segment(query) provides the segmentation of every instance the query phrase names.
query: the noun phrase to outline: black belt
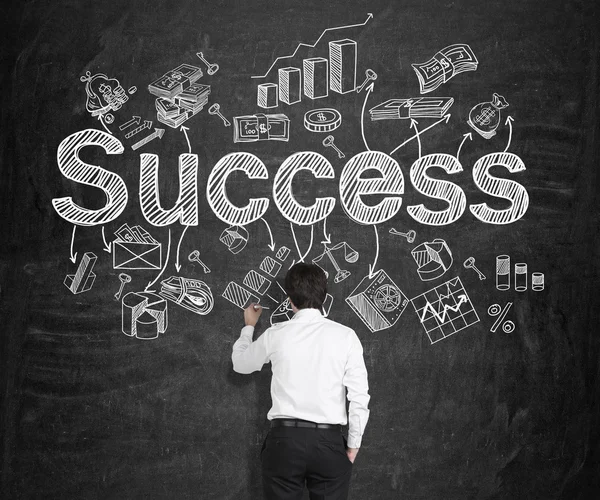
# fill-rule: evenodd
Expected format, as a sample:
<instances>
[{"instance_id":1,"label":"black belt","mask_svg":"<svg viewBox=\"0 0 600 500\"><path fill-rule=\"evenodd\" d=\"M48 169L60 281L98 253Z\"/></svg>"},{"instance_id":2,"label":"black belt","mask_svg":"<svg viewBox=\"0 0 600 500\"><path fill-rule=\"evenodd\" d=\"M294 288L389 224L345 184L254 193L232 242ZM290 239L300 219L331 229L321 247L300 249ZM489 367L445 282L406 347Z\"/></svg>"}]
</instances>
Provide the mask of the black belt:
<instances>
[{"instance_id":1,"label":"black belt","mask_svg":"<svg viewBox=\"0 0 600 500\"><path fill-rule=\"evenodd\" d=\"M271 422L271 427L296 427L305 428L326 429L330 429L341 430L341 424L335 424L317 423L303 420L295 419L273 419Z\"/></svg>"}]
</instances>

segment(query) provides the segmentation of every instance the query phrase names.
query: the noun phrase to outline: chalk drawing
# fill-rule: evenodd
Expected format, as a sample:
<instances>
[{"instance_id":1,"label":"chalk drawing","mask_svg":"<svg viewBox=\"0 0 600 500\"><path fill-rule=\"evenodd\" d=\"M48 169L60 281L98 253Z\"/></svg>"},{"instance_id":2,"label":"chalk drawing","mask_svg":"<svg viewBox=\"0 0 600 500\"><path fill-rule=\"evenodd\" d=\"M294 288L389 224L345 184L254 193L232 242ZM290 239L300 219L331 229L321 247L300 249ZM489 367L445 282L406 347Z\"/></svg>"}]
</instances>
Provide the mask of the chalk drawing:
<instances>
[{"instance_id":1,"label":"chalk drawing","mask_svg":"<svg viewBox=\"0 0 600 500\"><path fill-rule=\"evenodd\" d=\"M458 74L468 71L475 71L478 66L478 61L470 46L466 44L454 44L444 48L438 52L430 59L423 63L414 63L412 66L417 76L419 82L421 94L428 93L434 90Z\"/></svg>"},{"instance_id":2,"label":"chalk drawing","mask_svg":"<svg viewBox=\"0 0 600 500\"><path fill-rule=\"evenodd\" d=\"M346 299L346 302L372 333L392 327L396 323L408 305L408 300L401 290L383 270L379 270L372 279L367 275L350 294Z\"/></svg>"},{"instance_id":3,"label":"chalk drawing","mask_svg":"<svg viewBox=\"0 0 600 500\"><path fill-rule=\"evenodd\" d=\"M460 279L456 277L412 299L411 302L432 345L433 344L475 324L480 320Z\"/></svg>"}]
</instances>

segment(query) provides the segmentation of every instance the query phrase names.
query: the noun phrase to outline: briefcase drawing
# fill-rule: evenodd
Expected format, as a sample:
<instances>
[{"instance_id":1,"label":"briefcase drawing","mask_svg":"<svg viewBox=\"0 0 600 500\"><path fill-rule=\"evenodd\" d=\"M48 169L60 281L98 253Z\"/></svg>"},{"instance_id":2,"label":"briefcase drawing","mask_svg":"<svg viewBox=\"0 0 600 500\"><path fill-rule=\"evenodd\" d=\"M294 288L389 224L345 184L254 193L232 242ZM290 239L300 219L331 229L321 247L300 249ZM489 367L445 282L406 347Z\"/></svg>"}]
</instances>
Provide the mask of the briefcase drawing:
<instances>
[{"instance_id":1,"label":"briefcase drawing","mask_svg":"<svg viewBox=\"0 0 600 500\"><path fill-rule=\"evenodd\" d=\"M162 255L160 243L148 243L117 241L113 241L113 269L134 270L150 269L159 270L162 266Z\"/></svg>"}]
</instances>

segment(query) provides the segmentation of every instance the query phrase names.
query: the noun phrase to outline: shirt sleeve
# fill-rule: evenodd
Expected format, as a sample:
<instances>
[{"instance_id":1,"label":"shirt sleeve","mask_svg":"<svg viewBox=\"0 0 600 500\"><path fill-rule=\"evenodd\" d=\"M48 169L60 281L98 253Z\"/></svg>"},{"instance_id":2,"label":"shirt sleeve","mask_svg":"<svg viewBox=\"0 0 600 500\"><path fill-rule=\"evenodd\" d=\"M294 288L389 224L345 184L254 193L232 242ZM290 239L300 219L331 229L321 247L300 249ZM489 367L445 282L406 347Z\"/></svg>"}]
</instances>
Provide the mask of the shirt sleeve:
<instances>
[{"instance_id":1,"label":"shirt sleeve","mask_svg":"<svg viewBox=\"0 0 600 500\"><path fill-rule=\"evenodd\" d=\"M245 326L241 331L239 339L234 343L232 355L233 368L235 372L243 374L248 374L261 369L263 365L268 361L268 355L266 345L266 332L261 335L256 341L252 341L254 330L254 326Z\"/></svg>"},{"instance_id":2,"label":"shirt sleeve","mask_svg":"<svg viewBox=\"0 0 600 500\"><path fill-rule=\"evenodd\" d=\"M343 379L343 383L347 389L347 398L349 402L349 420L348 443L348 448L360 448L363 434L369 417L368 405L370 398L368 391L368 378L363 356L363 349L359 339L353 331L353 337L350 349Z\"/></svg>"}]
</instances>

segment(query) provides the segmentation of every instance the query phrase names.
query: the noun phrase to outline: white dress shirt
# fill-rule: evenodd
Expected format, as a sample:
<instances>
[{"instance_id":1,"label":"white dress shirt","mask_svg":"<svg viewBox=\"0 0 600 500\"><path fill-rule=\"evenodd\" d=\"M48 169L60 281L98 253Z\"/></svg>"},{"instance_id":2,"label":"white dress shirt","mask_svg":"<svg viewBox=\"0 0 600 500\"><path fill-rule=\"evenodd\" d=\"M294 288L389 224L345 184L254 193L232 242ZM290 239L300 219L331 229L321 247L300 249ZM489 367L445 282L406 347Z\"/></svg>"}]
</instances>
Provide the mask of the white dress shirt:
<instances>
[{"instance_id":1,"label":"white dress shirt","mask_svg":"<svg viewBox=\"0 0 600 500\"><path fill-rule=\"evenodd\" d=\"M359 448L369 415L368 405L369 401L367 373L363 357L363 350L359 339L353 330L323 317L318 309L300 309L290 321L275 324L267 329L256 341L252 341L254 327L246 326L242 329L240 337L233 346L232 360L234 370L239 373L247 374L260 370L264 363L271 362L272 368L271 395L273 404L267 416L269 420L276 418L296 418L314 422L344 425L349 422L348 447ZM345 405L346 389L349 402L349 420Z\"/></svg>"}]
</instances>

